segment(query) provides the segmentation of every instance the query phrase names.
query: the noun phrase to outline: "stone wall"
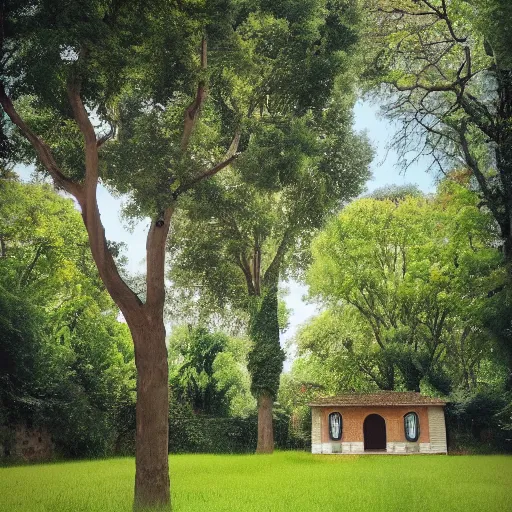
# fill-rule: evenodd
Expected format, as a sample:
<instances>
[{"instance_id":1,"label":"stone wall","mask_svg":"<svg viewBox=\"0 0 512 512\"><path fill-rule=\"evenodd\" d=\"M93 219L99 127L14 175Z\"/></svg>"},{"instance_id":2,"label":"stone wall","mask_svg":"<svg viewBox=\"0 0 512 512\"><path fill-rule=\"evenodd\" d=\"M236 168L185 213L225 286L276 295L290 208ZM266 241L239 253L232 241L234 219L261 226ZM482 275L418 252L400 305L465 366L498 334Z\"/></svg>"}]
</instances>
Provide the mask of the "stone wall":
<instances>
[{"instance_id":1,"label":"stone wall","mask_svg":"<svg viewBox=\"0 0 512 512\"><path fill-rule=\"evenodd\" d=\"M0 450L0 458L3 457L16 460L20 460L29 462L50 460L54 455L54 445L51 436L45 429L31 428L22 425L18 425L13 429L8 430L4 428Z\"/></svg>"},{"instance_id":2,"label":"stone wall","mask_svg":"<svg viewBox=\"0 0 512 512\"><path fill-rule=\"evenodd\" d=\"M321 442L322 437L321 430L321 413L322 409L317 407L312 407L312 435L311 437L312 453L322 453L322 447Z\"/></svg>"},{"instance_id":3,"label":"stone wall","mask_svg":"<svg viewBox=\"0 0 512 512\"><path fill-rule=\"evenodd\" d=\"M446 425L444 411L444 407L429 407L428 413L430 436L430 451L433 453L447 453L447 446Z\"/></svg>"}]
</instances>

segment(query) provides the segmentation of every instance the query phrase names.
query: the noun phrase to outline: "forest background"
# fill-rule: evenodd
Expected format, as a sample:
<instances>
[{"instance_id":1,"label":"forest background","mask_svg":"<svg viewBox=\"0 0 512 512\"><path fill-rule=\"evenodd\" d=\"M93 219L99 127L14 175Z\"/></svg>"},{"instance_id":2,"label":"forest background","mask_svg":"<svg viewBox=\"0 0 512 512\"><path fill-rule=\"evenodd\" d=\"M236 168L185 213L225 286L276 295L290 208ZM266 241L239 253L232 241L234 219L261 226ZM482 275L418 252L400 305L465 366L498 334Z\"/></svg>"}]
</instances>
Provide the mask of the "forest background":
<instances>
[{"instance_id":1,"label":"forest background","mask_svg":"<svg viewBox=\"0 0 512 512\"><path fill-rule=\"evenodd\" d=\"M332 219L313 243L311 270L295 274L310 285L310 294L324 309L296 332L289 347L298 354L282 378L274 415L277 446L308 448L309 431L307 402L317 394L383 389L412 389L451 398L448 414L452 448L495 451L510 449L510 318L508 278L498 245L501 235L489 210L481 207L482 198L473 174L464 166L452 166L436 192L430 186L369 190L369 197L356 200ZM132 452L135 426L135 365L129 332L95 272L82 222L72 203L56 195L48 186L20 184L7 165L3 171L1 212L2 270L1 277L2 381L0 421L5 456L11 453L14 425L37 425L50 430L59 455L77 457ZM256 442L256 408L246 363L251 349L245 317L228 308L226 313L191 315L189 302L182 312L183 326L174 321L168 343L171 398L170 419L170 450L175 451L252 451ZM135 290L140 285L138 257L131 248L146 245L137 234L127 239L129 261L115 229L120 223L108 198L102 206L103 190L98 193L111 252L123 272L123 277ZM287 311L286 284L280 290L279 324L282 330L304 314L298 306L295 316ZM377 151L373 166L374 175L384 174L390 183L392 159L382 165L382 151ZM404 177L415 184L431 162L421 159ZM357 105L354 129L359 129L370 108L367 103ZM364 261L367 273L338 262ZM303 293L292 279L288 283L295 298ZM398 125L376 125L379 135ZM383 264L374 268L375 256L382 250ZM366 296L368 289L379 294Z\"/></svg>"}]
</instances>

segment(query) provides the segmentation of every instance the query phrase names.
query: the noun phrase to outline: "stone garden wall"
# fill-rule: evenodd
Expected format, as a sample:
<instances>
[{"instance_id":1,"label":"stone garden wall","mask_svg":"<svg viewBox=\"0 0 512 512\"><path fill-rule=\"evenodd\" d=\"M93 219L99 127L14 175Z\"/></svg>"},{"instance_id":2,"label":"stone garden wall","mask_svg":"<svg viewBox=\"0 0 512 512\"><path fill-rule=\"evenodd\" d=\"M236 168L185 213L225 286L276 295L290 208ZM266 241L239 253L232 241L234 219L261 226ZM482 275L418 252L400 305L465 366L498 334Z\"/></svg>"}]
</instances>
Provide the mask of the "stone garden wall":
<instances>
[{"instance_id":1,"label":"stone garden wall","mask_svg":"<svg viewBox=\"0 0 512 512\"><path fill-rule=\"evenodd\" d=\"M13 460L19 460L27 462L49 460L53 458L55 449L51 436L45 429L31 428L22 425L18 425L13 429L8 429L4 426L0 433L0 458L7 458Z\"/></svg>"}]
</instances>

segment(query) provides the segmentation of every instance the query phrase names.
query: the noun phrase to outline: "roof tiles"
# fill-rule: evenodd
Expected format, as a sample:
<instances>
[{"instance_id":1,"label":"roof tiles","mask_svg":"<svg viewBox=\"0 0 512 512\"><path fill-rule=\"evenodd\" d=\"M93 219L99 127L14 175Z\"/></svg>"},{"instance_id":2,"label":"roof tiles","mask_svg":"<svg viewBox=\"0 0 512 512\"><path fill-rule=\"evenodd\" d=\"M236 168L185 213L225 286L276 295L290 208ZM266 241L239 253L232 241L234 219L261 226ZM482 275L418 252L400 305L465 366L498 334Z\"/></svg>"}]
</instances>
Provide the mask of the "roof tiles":
<instances>
[{"instance_id":1,"label":"roof tiles","mask_svg":"<svg viewBox=\"0 0 512 512\"><path fill-rule=\"evenodd\" d=\"M348 393L332 397L317 398L312 402L307 405L312 406L400 406L411 405L445 405L447 401L437 398L424 396L417 392L404 392L382 391L374 393Z\"/></svg>"}]
</instances>

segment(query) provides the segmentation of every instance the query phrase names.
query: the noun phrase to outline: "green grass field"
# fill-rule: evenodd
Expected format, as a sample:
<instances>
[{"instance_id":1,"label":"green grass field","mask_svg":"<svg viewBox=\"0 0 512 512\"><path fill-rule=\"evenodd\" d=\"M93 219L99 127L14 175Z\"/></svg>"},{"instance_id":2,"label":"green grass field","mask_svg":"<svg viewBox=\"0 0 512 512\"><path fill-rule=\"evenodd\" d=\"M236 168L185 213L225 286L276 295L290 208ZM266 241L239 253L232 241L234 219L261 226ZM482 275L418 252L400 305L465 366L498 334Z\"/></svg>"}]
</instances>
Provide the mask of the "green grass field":
<instances>
[{"instance_id":1,"label":"green grass field","mask_svg":"<svg viewBox=\"0 0 512 512\"><path fill-rule=\"evenodd\" d=\"M270 456L178 455L170 457L173 507L174 512L241 512L248 511L255 512L398 511L417 512L436 511L449 512L512 511L512 457L500 456L319 456L296 452L280 452ZM133 489L134 461L131 457L114 459L0 468L0 512L31 512L130 511Z\"/></svg>"}]
</instances>

